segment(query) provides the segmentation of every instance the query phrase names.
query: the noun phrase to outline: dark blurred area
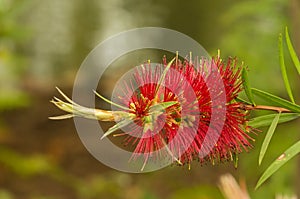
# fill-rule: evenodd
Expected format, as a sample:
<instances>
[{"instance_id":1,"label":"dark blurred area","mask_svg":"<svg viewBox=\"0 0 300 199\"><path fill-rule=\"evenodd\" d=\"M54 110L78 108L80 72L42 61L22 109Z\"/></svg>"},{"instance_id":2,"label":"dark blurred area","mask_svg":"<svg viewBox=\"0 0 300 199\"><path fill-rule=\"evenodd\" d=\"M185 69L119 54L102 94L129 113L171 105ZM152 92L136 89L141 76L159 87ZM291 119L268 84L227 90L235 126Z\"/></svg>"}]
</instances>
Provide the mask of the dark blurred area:
<instances>
[{"instance_id":1,"label":"dark blurred area","mask_svg":"<svg viewBox=\"0 0 300 199\"><path fill-rule=\"evenodd\" d=\"M49 199L104 198L157 199L166 198L175 199L184 198L191 199L202 198L207 199L224 198L218 188L218 180L221 175L229 172L238 179L244 179L248 186L248 190L252 198L275 198L275 194L300 195L300 160L295 158L288 163L259 189L254 191L255 184L262 173L273 160L284 150L299 139L300 120L280 125L273 138L262 166L258 167L258 154L266 129L261 129L262 133L251 136L256 138L254 150L240 155L239 166L236 170L231 163L213 166L195 163L189 171L187 167L171 166L152 173L142 174L130 174L119 172L105 166L91 156L80 141L72 120L52 121L47 117L63 113L48 102L54 95L58 95L55 86L59 87L70 97L76 73L84 59L97 44L114 34L137 27L154 26L177 30L195 39L213 56L220 48L222 57L233 56L248 66L251 85L287 98L280 72L277 43L278 34L283 31L285 26L289 27L291 38L299 56L300 54L300 0L272 0L256 1L246 0L202 1L165 1L151 0L145 1L129 0L125 1L119 0L58 0L46 1L30 0L26 1L12 0L0 0L0 199ZM140 52L129 54L108 68L99 83L98 91L109 98L115 83L127 70L150 59L158 60L165 54L146 50ZM292 65L290 60L286 60L296 100L300 101L300 79ZM98 105L103 108L110 108L99 100ZM108 128L110 124L103 124L104 128Z\"/></svg>"}]
</instances>

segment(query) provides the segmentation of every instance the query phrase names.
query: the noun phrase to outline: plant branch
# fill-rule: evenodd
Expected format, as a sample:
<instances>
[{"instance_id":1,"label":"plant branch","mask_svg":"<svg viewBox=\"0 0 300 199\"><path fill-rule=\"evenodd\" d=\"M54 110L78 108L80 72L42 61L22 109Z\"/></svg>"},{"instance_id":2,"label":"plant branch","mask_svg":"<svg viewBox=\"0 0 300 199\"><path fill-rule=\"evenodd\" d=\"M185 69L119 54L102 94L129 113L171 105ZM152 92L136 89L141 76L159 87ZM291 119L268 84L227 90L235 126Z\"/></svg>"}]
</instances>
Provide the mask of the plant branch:
<instances>
[{"instance_id":1,"label":"plant branch","mask_svg":"<svg viewBox=\"0 0 300 199\"><path fill-rule=\"evenodd\" d=\"M243 105L246 110L268 110L280 112L293 112L290 110L285 108L273 106L263 105L254 105L256 106L250 105Z\"/></svg>"}]
</instances>

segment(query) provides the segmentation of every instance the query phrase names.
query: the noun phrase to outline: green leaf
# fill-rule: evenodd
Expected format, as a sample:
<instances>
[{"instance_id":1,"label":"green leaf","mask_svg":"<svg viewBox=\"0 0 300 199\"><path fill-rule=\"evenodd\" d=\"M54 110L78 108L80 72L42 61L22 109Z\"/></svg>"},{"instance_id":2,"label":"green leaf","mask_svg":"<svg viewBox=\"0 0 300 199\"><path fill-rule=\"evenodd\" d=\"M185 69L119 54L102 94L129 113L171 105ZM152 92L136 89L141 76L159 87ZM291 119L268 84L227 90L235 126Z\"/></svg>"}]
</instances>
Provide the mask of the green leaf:
<instances>
[{"instance_id":1,"label":"green leaf","mask_svg":"<svg viewBox=\"0 0 300 199\"><path fill-rule=\"evenodd\" d=\"M262 91L258 89L253 88L251 89L253 94L258 96L262 98L267 101L269 101L281 106L282 107L298 113L300 113L300 106L292 103L286 100L269 93Z\"/></svg>"},{"instance_id":2,"label":"green leaf","mask_svg":"<svg viewBox=\"0 0 300 199\"><path fill-rule=\"evenodd\" d=\"M120 108L126 110L130 111L130 109L121 105L117 104L113 102L108 99L107 99L99 94L99 93L94 90L92 91L100 98L106 102Z\"/></svg>"},{"instance_id":3,"label":"green leaf","mask_svg":"<svg viewBox=\"0 0 300 199\"><path fill-rule=\"evenodd\" d=\"M263 159L269 144L272 137L274 133L278 123L280 117L280 113L276 115L271 124L267 132L261 148L259 156L259 165L260 165Z\"/></svg>"},{"instance_id":4,"label":"green leaf","mask_svg":"<svg viewBox=\"0 0 300 199\"><path fill-rule=\"evenodd\" d=\"M153 112L157 111L158 112L163 111L165 109L178 103L177 101L166 101L168 102L164 102L158 103L150 107L149 111L150 113Z\"/></svg>"},{"instance_id":5,"label":"green leaf","mask_svg":"<svg viewBox=\"0 0 300 199\"><path fill-rule=\"evenodd\" d=\"M263 183L273 174L281 167L286 163L292 158L299 153L300 153L300 141L299 141L293 145L289 148L283 153L267 168L258 181L255 189L256 189L261 186L262 182Z\"/></svg>"},{"instance_id":6,"label":"green leaf","mask_svg":"<svg viewBox=\"0 0 300 199\"><path fill-rule=\"evenodd\" d=\"M123 120L117 123L106 131L101 138L102 139L106 137L117 130L128 125L129 124L133 122L133 120L131 120L125 119L127 120Z\"/></svg>"},{"instance_id":7,"label":"green leaf","mask_svg":"<svg viewBox=\"0 0 300 199\"><path fill-rule=\"evenodd\" d=\"M238 159L239 161L238 153L233 153L233 157L234 167L237 168L238 168Z\"/></svg>"},{"instance_id":8,"label":"green leaf","mask_svg":"<svg viewBox=\"0 0 300 199\"><path fill-rule=\"evenodd\" d=\"M243 84L245 91L246 94L248 98L252 105L255 105L254 99L252 93L251 88L249 82L248 73L246 68L244 67L242 71Z\"/></svg>"},{"instance_id":9,"label":"green leaf","mask_svg":"<svg viewBox=\"0 0 300 199\"><path fill-rule=\"evenodd\" d=\"M238 96L235 100L238 102L241 102L245 104L252 105L251 103L239 97Z\"/></svg>"},{"instance_id":10,"label":"green leaf","mask_svg":"<svg viewBox=\"0 0 300 199\"><path fill-rule=\"evenodd\" d=\"M287 26L285 30L285 34L288 50L289 48L289 52L293 62L298 72L299 75L300 73L300 63L295 51L289 36L288 30Z\"/></svg>"},{"instance_id":11,"label":"green leaf","mask_svg":"<svg viewBox=\"0 0 300 199\"><path fill-rule=\"evenodd\" d=\"M279 48L279 58L281 71L283 79L287 92L289 96L289 97L293 103L295 103L294 99L290 85L287 74L286 69L285 63L284 60L283 45L282 38L282 34L279 34L278 46Z\"/></svg>"},{"instance_id":12,"label":"green leaf","mask_svg":"<svg viewBox=\"0 0 300 199\"><path fill-rule=\"evenodd\" d=\"M158 82L155 92L155 96L156 96L161 85L164 80L166 75L172 64L177 57L174 57L167 65L162 74Z\"/></svg>"},{"instance_id":13,"label":"green leaf","mask_svg":"<svg viewBox=\"0 0 300 199\"><path fill-rule=\"evenodd\" d=\"M75 116L72 114L66 114L64 115L56 116L48 117L49 119L54 120L59 120L72 118Z\"/></svg>"},{"instance_id":14,"label":"green leaf","mask_svg":"<svg viewBox=\"0 0 300 199\"><path fill-rule=\"evenodd\" d=\"M76 105L80 106L79 105L66 96L58 87L55 87L60 94L71 104ZM60 99L60 101L61 101L61 100Z\"/></svg>"},{"instance_id":15,"label":"green leaf","mask_svg":"<svg viewBox=\"0 0 300 199\"><path fill-rule=\"evenodd\" d=\"M274 119L278 114L268 114L270 115L266 115L253 118L252 119L249 123L248 122L249 126L256 128L260 127L269 126L272 122ZM300 114L296 113L282 113L280 116L278 123L282 123L290 121L296 119L300 117Z\"/></svg>"}]
</instances>

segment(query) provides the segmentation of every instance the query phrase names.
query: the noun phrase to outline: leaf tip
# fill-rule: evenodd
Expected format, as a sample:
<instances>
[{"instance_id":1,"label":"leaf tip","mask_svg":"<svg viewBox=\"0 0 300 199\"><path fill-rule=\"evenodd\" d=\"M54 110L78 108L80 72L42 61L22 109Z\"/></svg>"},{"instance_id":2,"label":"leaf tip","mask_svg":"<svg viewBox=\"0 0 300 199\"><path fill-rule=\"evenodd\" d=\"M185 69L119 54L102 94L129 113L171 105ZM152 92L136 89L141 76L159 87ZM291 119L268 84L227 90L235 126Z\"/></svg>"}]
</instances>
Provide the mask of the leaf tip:
<instances>
[{"instance_id":1,"label":"leaf tip","mask_svg":"<svg viewBox=\"0 0 300 199\"><path fill-rule=\"evenodd\" d=\"M103 136L101 136L100 140L102 140L106 137L105 133Z\"/></svg>"},{"instance_id":2,"label":"leaf tip","mask_svg":"<svg viewBox=\"0 0 300 199\"><path fill-rule=\"evenodd\" d=\"M262 158L260 156L259 158L258 165L260 166L262 162Z\"/></svg>"}]
</instances>

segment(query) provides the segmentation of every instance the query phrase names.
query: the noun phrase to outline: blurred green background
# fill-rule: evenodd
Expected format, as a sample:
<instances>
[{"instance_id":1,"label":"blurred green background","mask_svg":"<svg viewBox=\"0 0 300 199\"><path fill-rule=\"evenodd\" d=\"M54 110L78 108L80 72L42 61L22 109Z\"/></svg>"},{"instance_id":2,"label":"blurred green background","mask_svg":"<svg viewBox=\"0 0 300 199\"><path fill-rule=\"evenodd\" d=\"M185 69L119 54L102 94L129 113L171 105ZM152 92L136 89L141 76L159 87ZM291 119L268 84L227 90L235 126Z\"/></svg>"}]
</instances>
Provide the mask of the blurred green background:
<instances>
[{"instance_id":1,"label":"blurred green background","mask_svg":"<svg viewBox=\"0 0 300 199\"><path fill-rule=\"evenodd\" d=\"M201 0L179 1L98 0L53 0L49 1L29 0L0 0L0 199L28 198L33 199L98 198L159 199L164 198L177 199L182 198L193 199L204 198L208 199L223 198L218 188L218 180L221 175L229 172L238 179L244 179L248 186L248 190L252 198L275 198L275 194L300 195L300 158L294 158L260 188L254 192L255 185L260 175L276 157L299 138L300 127L299 120L280 125L273 138L262 166L258 167L258 154L266 129L257 135L254 149L248 153L241 154L238 170L231 164L215 165L217 166L193 164L191 171L184 167L171 166L156 172L145 174L126 174L108 168L93 158L83 146L77 134L72 120L56 121L49 121L47 117L62 113L48 102L56 93L54 86L58 86L70 96L76 73L82 61L97 44L113 34L136 27L155 26L173 29L186 34L196 40L214 56L219 48L223 57L236 56L248 66L251 85L287 98L281 77L278 58L277 42L278 34L283 31L285 26L289 27L291 37L297 52L300 56L300 0L267 0L261 1L243 0L205 1ZM116 66L108 70L101 81L100 92L109 97L115 82L121 74L116 71L123 71ZM300 79L288 58L287 60L288 72L292 80L292 85L296 100L300 101ZM143 52L122 63L128 68L152 58L156 54Z\"/></svg>"}]
</instances>

